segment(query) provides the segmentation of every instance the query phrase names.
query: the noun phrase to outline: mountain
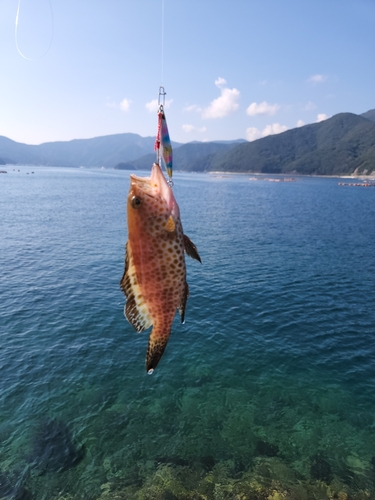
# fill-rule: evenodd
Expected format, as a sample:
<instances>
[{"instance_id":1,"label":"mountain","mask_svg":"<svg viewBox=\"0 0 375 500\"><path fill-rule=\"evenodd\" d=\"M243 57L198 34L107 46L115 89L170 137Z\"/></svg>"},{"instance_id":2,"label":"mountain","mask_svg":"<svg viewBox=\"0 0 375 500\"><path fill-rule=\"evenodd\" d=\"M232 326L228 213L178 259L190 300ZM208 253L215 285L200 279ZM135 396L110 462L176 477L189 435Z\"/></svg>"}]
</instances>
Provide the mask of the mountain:
<instances>
[{"instance_id":1,"label":"mountain","mask_svg":"<svg viewBox=\"0 0 375 500\"><path fill-rule=\"evenodd\" d=\"M361 116L370 120L375 121L375 109L371 110L370 110L360 115Z\"/></svg>"},{"instance_id":2,"label":"mountain","mask_svg":"<svg viewBox=\"0 0 375 500\"><path fill-rule=\"evenodd\" d=\"M126 133L99 137L88 139L79 139L63 142L56 142L44 143L40 145L29 145L16 142L0 135L0 155L7 163L11 163L41 165L53 165L74 167L81 166L93 167L100 166L113 167L120 162L129 161L144 155L149 152L153 151L155 138L151 137L142 137L136 134ZM180 144L178 143L171 143L176 147Z\"/></svg>"},{"instance_id":3,"label":"mountain","mask_svg":"<svg viewBox=\"0 0 375 500\"><path fill-rule=\"evenodd\" d=\"M242 141L193 142L185 144L172 143L174 151L174 166L175 170L196 171L218 171L276 173L291 173L323 175L342 175L375 173L375 109L359 115L348 113L340 113L324 121L289 130L280 134L268 136L252 142ZM154 151L154 137L142 137L136 134L126 133L86 139L79 139L66 142L54 142L37 145L20 144L0 135L0 157L4 163L40 165L77 166L97 167L101 166L132 170L148 170L156 157Z\"/></svg>"},{"instance_id":4,"label":"mountain","mask_svg":"<svg viewBox=\"0 0 375 500\"><path fill-rule=\"evenodd\" d=\"M375 171L375 123L367 118L350 113L342 113L322 122L293 129L277 135L270 136L248 143L240 144L224 154L216 154L206 159L205 165L200 165L205 171L224 171L270 173L291 173L323 175L348 175L354 173L369 173Z\"/></svg>"},{"instance_id":5,"label":"mountain","mask_svg":"<svg viewBox=\"0 0 375 500\"><path fill-rule=\"evenodd\" d=\"M207 162L207 158L215 154L219 154L228 151L240 143L247 142L243 140L239 140L235 141L203 142L191 142L180 146L174 149L173 154L173 162L176 170L193 171L203 171ZM148 170L156 158L155 152L154 154L146 155L133 161L119 164L115 168L128 170L132 168L136 170Z\"/></svg>"}]
</instances>

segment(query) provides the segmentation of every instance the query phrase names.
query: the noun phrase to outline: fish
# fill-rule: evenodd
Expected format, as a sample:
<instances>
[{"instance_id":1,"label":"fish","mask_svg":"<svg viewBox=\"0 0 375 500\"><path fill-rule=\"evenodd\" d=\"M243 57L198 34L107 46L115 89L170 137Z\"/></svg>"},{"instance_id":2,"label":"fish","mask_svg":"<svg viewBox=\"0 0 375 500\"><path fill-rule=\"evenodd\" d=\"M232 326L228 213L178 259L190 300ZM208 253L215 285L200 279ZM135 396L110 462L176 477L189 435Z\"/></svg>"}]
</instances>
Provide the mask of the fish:
<instances>
[{"instance_id":1,"label":"fish","mask_svg":"<svg viewBox=\"0 0 375 500\"><path fill-rule=\"evenodd\" d=\"M128 239L125 252L125 268L120 284L126 298L124 310L125 317L137 332L143 332L152 326L146 356L146 371L150 374L155 370L166 348L176 311L179 311L182 323L184 323L186 306L189 293L189 289L186 279L185 253L197 261L202 262L197 248L183 231L180 215L180 210L171 187L167 182L159 164L155 162L152 167L150 177L140 177L134 174L130 174L130 185L127 202Z\"/></svg>"}]
</instances>

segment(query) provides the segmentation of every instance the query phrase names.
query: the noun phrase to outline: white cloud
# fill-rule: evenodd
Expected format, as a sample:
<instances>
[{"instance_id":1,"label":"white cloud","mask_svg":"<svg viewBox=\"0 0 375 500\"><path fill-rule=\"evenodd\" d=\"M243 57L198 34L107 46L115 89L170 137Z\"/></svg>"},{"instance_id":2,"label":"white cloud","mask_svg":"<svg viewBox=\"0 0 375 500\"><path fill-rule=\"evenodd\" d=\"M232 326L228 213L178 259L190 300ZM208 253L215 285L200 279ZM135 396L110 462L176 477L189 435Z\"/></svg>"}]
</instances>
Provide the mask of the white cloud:
<instances>
[{"instance_id":1,"label":"white cloud","mask_svg":"<svg viewBox=\"0 0 375 500\"><path fill-rule=\"evenodd\" d=\"M304 121L300 119L300 120L297 121L297 127L301 127L305 125L305 122Z\"/></svg>"},{"instance_id":2,"label":"white cloud","mask_svg":"<svg viewBox=\"0 0 375 500\"><path fill-rule=\"evenodd\" d=\"M287 130L289 129L285 125L281 125L278 123L274 123L274 124L266 126L262 133L264 137L269 135L278 134Z\"/></svg>"},{"instance_id":3,"label":"white cloud","mask_svg":"<svg viewBox=\"0 0 375 500\"><path fill-rule=\"evenodd\" d=\"M327 82L328 77L327 75L317 74L312 76L307 80L310 83L316 84L325 82L326 80Z\"/></svg>"},{"instance_id":4,"label":"white cloud","mask_svg":"<svg viewBox=\"0 0 375 500\"><path fill-rule=\"evenodd\" d=\"M158 112L159 107L159 103L158 99L155 99L145 104L146 109L151 113L155 113ZM173 99L167 100L169 99L165 100L164 107L166 109L168 109L173 101Z\"/></svg>"},{"instance_id":5,"label":"white cloud","mask_svg":"<svg viewBox=\"0 0 375 500\"><path fill-rule=\"evenodd\" d=\"M215 85L219 88L221 92L221 96L215 99L211 102L209 106L202 110L202 118L211 119L222 118L236 111L239 107L238 100L240 96L240 92L236 88L230 89L225 87L227 81L223 78L219 77L215 82Z\"/></svg>"},{"instance_id":6,"label":"white cloud","mask_svg":"<svg viewBox=\"0 0 375 500\"><path fill-rule=\"evenodd\" d=\"M317 119L316 121L317 123L323 121L327 119L329 117L326 114L322 113L317 115Z\"/></svg>"},{"instance_id":7,"label":"white cloud","mask_svg":"<svg viewBox=\"0 0 375 500\"><path fill-rule=\"evenodd\" d=\"M130 100L125 98L120 104L120 109L124 111L124 112L128 112L130 107L131 102Z\"/></svg>"},{"instance_id":8,"label":"white cloud","mask_svg":"<svg viewBox=\"0 0 375 500\"><path fill-rule=\"evenodd\" d=\"M262 132L258 129L254 127L251 127L246 129L246 137L249 142L251 142L262 137Z\"/></svg>"},{"instance_id":9,"label":"white cloud","mask_svg":"<svg viewBox=\"0 0 375 500\"><path fill-rule=\"evenodd\" d=\"M277 112L280 107L278 104L272 104L274 105L269 104L265 101L262 101L264 102L258 104L258 103L254 102L250 104L246 111L246 112L249 116L264 115L273 115Z\"/></svg>"},{"instance_id":10,"label":"white cloud","mask_svg":"<svg viewBox=\"0 0 375 500\"><path fill-rule=\"evenodd\" d=\"M207 131L206 127L199 128L189 124L184 124L183 126L182 124L182 129L187 133L195 132L204 133Z\"/></svg>"},{"instance_id":11,"label":"white cloud","mask_svg":"<svg viewBox=\"0 0 375 500\"><path fill-rule=\"evenodd\" d=\"M288 127L281 125L278 123L273 123L275 124L268 125L261 131L255 127L251 127L246 130L246 137L249 142L253 141L257 139L265 137L269 135L271 135L278 134L287 130L288 130Z\"/></svg>"},{"instance_id":12,"label":"white cloud","mask_svg":"<svg viewBox=\"0 0 375 500\"><path fill-rule=\"evenodd\" d=\"M227 84L226 80L224 78L220 77L219 78L215 80L215 85L220 88L221 87L222 87Z\"/></svg>"},{"instance_id":13,"label":"white cloud","mask_svg":"<svg viewBox=\"0 0 375 500\"><path fill-rule=\"evenodd\" d=\"M158 105L159 107L158 100L159 99L155 99L147 103L146 104L145 106L148 111L151 112L155 112L155 114L158 110Z\"/></svg>"}]
</instances>

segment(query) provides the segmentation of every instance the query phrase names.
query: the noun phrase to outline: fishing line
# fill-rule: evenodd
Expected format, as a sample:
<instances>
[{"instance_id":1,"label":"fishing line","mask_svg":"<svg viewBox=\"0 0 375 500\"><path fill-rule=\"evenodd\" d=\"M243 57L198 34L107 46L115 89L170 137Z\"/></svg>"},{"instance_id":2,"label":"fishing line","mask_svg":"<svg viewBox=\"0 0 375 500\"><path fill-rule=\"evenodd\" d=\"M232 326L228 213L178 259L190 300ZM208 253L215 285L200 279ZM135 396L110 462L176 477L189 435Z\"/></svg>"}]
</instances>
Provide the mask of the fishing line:
<instances>
[{"instance_id":1,"label":"fishing line","mask_svg":"<svg viewBox=\"0 0 375 500\"><path fill-rule=\"evenodd\" d=\"M51 18L51 25L52 29L51 31L51 35L48 46L46 50L43 54L38 57L32 58L30 58L24 55L24 54L19 47L18 40L18 25L20 9L21 4L21 0L18 0L18 4L15 23L15 42L18 53L25 59L31 61L35 61L40 59L44 57L49 51L51 47L53 39L54 33L54 21L51 0L48 0L49 7Z\"/></svg>"},{"instance_id":2,"label":"fishing line","mask_svg":"<svg viewBox=\"0 0 375 500\"><path fill-rule=\"evenodd\" d=\"M161 32L161 84L159 85L163 86L164 76L164 0L162 0L162 13Z\"/></svg>"},{"instance_id":3,"label":"fishing line","mask_svg":"<svg viewBox=\"0 0 375 500\"><path fill-rule=\"evenodd\" d=\"M164 110L166 93L162 82L158 94L158 125L154 149L157 155L157 161L160 167L163 161L168 177L167 183L171 187L173 186L172 175L173 170L172 151L172 147L170 139L166 120ZM164 0L161 0L162 6L161 38L161 80L163 83L164 76L164 21L165 15Z\"/></svg>"}]
</instances>

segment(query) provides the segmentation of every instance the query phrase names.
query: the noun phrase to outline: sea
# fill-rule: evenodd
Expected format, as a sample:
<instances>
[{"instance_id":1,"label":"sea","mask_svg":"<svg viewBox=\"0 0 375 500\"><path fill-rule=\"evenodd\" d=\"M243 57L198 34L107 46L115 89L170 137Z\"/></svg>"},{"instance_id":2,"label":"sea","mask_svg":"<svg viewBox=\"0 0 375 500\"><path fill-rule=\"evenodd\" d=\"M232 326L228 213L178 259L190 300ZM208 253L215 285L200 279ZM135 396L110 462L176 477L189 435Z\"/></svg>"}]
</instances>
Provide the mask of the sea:
<instances>
[{"instance_id":1,"label":"sea","mask_svg":"<svg viewBox=\"0 0 375 500\"><path fill-rule=\"evenodd\" d=\"M110 169L6 166L7 174L0 174L0 498L22 500L190 500L329 500L354 500L375 499L375 187L342 186L337 178L261 176L175 172L173 192L179 204L184 231L197 246L203 264L186 257L190 291L184 325L177 314L167 348L155 372L150 377L144 367L149 332L136 333L123 314L125 298L119 286L123 271L127 235L126 212L129 172Z\"/></svg>"}]
</instances>

